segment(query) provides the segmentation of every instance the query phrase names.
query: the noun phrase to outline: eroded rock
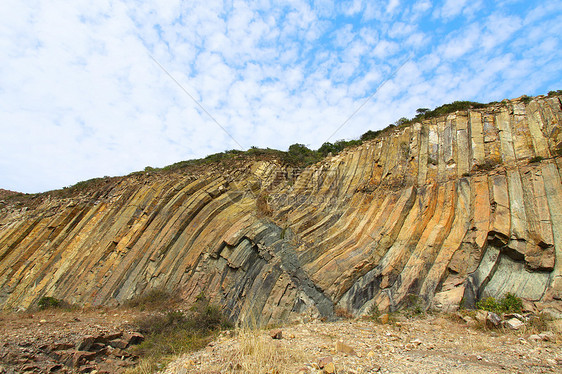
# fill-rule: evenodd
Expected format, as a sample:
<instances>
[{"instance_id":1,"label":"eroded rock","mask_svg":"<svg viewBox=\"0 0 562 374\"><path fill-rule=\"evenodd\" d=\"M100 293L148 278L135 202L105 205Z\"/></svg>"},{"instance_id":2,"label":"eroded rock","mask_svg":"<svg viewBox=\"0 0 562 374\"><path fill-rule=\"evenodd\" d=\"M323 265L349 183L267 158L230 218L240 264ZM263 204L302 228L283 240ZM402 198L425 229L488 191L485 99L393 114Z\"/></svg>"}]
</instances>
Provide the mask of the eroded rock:
<instances>
[{"instance_id":1,"label":"eroded rock","mask_svg":"<svg viewBox=\"0 0 562 374\"><path fill-rule=\"evenodd\" d=\"M383 313L409 306L411 294L418 296L415 307L422 310L434 306L451 313L461 302L472 307L481 297L500 297L508 291L527 299L537 308L562 316L562 195L560 150L562 114L558 97L537 97L528 102L509 100L485 108L464 110L388 131L384 135L302 169L287 166L272 157L233 160L230 165L212 164L171 173L145 173L108 179L84 189L46 193L30 199L5 198L0 216L0 306L5 309L29 308L44 295L94 305L116 305L155 287L179 293L188 304L203 292L233 320L263 325L333 317L337 309L350 316L366 315L375 306ZM528 162L535 156L543 157L539 162Z\"/></svg>"}]
</instances>

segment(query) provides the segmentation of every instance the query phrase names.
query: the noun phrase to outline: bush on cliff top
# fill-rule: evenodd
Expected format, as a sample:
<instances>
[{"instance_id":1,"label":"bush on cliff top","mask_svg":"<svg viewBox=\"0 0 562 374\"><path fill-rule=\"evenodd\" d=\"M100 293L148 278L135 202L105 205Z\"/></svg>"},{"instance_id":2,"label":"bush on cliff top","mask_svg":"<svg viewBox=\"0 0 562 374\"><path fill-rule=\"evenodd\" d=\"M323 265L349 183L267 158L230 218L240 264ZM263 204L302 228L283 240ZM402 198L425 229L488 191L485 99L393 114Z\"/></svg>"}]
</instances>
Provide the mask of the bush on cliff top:
<instances>
[{"instance_id":1,"label":"bush on cliff top","mask_svg":"<svg viewBox=\"0 0 562 374\"><path fill-rule=\"evenodd\" d=\"M344 140L339 140L334 143L326 142L317 150L311 150L301 143L292 144L286 152L268 148L252 147L246 151L236 150L230 150L209 155L204 158L182 161L160 168L148 166L144 169L144 172L175 171L189 167L225 162L246 157L258 157L275 158L289 165L297 167L305 167L320 161L329 154L335 155L347 148L360 145L365 141L375 139L387 133L396 127L405 127L417 122L449 114L461 110L484 108L498 102L491 102L487 104L469 101L454 101L454 102L442 105L432 110L428 108L417 108L416 116L411 119L403 117L381 130L369 130L361 135L360 139ZM107 182L109 177L96 178L73 185L69 189L75 191L81 191L103 182ZM562 90L548 92L549 97L562 95ZM533 98L524 95L521 99L526 102ZM138 174L143 172L135 172L133 174Z\"/></svg>"},{"instance_id":2,"label":"bush on cliff top","mask_svg":"<svg viewBox=\"0 0 562 374\"><path fill-rule=\"evenodd\" d=\"M484 108L487 104L468 101L456 101L449 104L445 104L434 109L422 108L418 109L416 117L410 119L403 117L381 130L369 130L361 135L360 139L344 140L339 140L333 143L329 142L324 142L319 149L315 150L309 149L306 145L298 143L292 144L286 152L268 148L252 147L246 151L232 150L213 154L201 159L183 161L161 168L146 167L145 171L158 171L160 170L169 171L181 169L186 167L226 161L237 158L252 156L276 158L286 164L297 167L305 167L320 161L330 154L335 155L347 148L360 145L365 141L375 139L396 127L403 127L408 126L415 122L448 114L460 110L465 110L473 108Z\"/></svg>"}]
</instances>

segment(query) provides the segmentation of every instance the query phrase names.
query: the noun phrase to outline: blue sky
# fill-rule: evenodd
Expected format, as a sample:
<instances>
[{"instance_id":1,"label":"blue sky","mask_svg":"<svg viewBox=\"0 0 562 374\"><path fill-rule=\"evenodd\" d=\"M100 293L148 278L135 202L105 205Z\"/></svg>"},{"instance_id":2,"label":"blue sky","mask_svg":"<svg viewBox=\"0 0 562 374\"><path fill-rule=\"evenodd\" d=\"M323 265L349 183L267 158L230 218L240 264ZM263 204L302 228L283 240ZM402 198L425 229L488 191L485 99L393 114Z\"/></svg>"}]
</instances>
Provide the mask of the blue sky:
<instances>
[{"instance_id":1,"label":"blue sky","mask_svg":"<svg viewBox=\"0 0 562 374\"><path fill-rule=\"evenodd\" d=\"M317 149L323 142L357 138L369 129L380 129L402 117L413 117L417 108L438 106L458 99L488 102L562 89L562 1L426 1L266 1L116 1L2 0L0 8L0 188L26 192L39 192L67 186L92 177L123 175L149 167L158 167L234 148L268 147L286 150L291 143L302 143ZM174 79L214 117L216 123L178 85ZM348 117L372 95L368 103L346 124Z\"/></svg>"}]
</instances>

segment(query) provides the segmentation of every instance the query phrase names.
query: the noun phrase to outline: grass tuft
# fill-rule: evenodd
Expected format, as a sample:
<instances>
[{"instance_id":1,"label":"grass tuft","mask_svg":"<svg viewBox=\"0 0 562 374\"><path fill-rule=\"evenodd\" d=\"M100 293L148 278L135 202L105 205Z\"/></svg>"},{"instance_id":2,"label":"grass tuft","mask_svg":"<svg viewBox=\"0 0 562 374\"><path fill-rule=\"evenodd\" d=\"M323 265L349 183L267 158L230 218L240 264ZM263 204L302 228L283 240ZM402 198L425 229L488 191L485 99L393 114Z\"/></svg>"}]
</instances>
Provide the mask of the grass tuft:
<instances>
[{"instance_id":1,"label":"grass tuft","mask_svg":"<svg viewBox=\"0 0 562 374\"><path fill-rule=\"evenodd\" d=\"M542 312L538 314L531 317L527 323L527 327L529 332L539 333L551 330L549 323L554 319L546 313Z\"/></svg>"},{"instance_id":2,"label":"grass tuft","mask_svg":"<svg viewBox=\"0 0 562 374\"><path fill-rule=\"evenodd\" d=\"M232 354L218 372L225 373L243 373L252 374L275 373L291 373L289 367L296 362L305 361L304 352L297 350L292 350L280 345L262 330L243 328L238 333L238 345Z\"/></svg>"}]
</instances>

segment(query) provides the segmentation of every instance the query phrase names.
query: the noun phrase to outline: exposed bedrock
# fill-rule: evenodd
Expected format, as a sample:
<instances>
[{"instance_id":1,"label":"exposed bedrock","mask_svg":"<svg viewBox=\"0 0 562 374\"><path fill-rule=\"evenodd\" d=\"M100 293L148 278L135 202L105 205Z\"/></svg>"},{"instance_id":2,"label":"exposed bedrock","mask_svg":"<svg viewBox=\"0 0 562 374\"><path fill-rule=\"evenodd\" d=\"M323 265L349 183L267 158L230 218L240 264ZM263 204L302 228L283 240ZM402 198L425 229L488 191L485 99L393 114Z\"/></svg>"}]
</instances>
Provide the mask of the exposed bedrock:
<instances>
[{"instance_id":1,"label":"exposed bedrock","mask_svg":"<svg viewBox=\"0 0 562 374\"><path fill-rule=\"evenodd\" d=\"M486 108L463 111L398 129L304 169L285 168L276 161L249 161L234 170L212 166L196 173L137 175L109 181L103 188L90 189L75 197L58 198L48 193L36 198L36 204L17 205L12 197L0 204L0 305L5 309L28 308L45 295L84 305L117 305L152 288L164 289L180 294L188 303L203 292L234 320L260 324L289 321L308 316L331 317L339 307L359 316L376 306L379 310L394 310L410 303L414 294L421 306L449 310L463 302L469 305L482 297L514 293L555 314L561 312L562 284L562 186L560 176L562 157L561 104L559 98L538 97L527 103L517 99Z\"/></svg>"}]
</instances>

